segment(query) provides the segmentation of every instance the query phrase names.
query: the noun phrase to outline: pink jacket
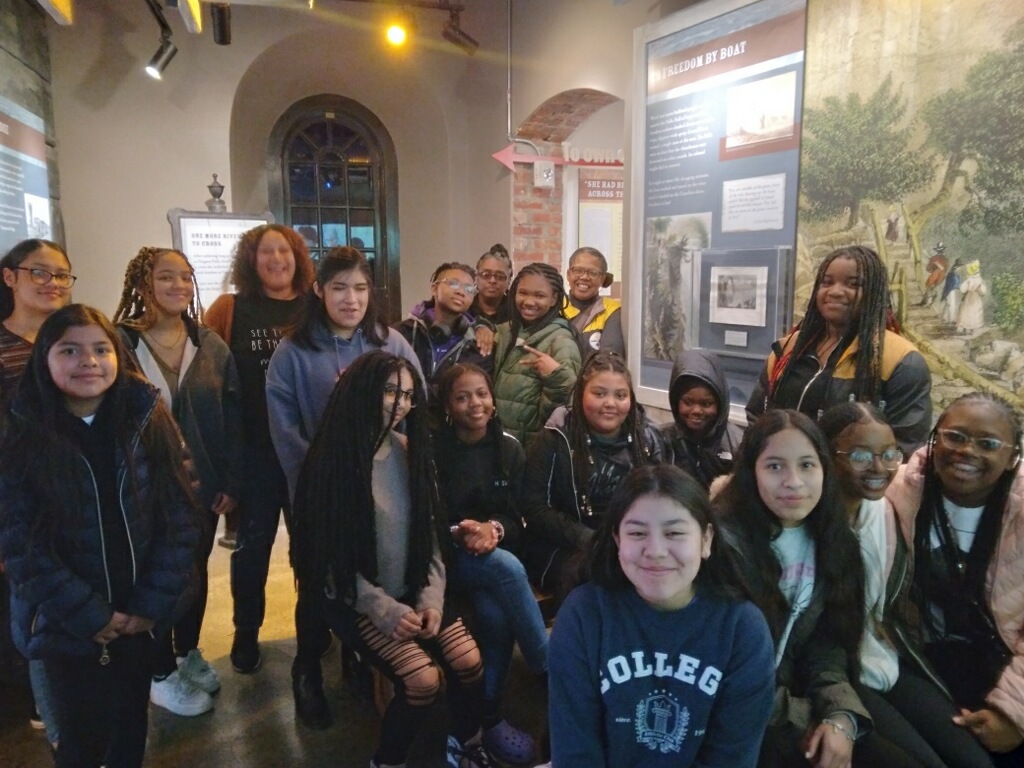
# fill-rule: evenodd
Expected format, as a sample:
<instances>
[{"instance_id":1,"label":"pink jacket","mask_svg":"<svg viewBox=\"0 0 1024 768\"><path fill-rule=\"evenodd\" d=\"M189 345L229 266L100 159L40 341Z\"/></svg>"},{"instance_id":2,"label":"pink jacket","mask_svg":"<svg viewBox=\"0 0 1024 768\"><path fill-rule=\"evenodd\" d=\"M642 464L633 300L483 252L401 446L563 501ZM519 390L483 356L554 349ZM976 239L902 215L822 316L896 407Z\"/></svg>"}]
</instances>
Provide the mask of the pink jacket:
<instances>
[{"instance_id":1,"label":"pink jacket","mask_svg":"<svg viewBox=\"0 0 1024 768\"><path fill-rule=\"evenodd\" d=\"M1013 650L1014 657L1003 673L996 686L986 697L987 703L1007 716L1024 733L1024 464L1018 466L1004 515L1002 530L987 577L989 605L1001 636L1007 647ZM927 448L920 448L899 471L885 494L896 509L900 524L909 542L914 542L914 523L923 493L923 471Z\"/></svg>"}]
</instances>

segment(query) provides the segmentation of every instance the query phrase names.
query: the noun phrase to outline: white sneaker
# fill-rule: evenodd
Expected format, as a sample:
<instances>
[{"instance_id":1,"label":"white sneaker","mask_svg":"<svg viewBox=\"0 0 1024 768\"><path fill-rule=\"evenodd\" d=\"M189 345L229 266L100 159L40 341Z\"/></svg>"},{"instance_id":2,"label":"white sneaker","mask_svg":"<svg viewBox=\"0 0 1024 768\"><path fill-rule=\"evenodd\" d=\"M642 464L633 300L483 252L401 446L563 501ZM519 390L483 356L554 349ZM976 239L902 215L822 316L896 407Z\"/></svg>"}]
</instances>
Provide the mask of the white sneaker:
<instances>
[{"instance_id":1,"label":"white sneaker","mask_svg":"<svg viewBox=\"0 0 1024 768\"><path fill-rule=\"evenodd\" d=\"M216 694L220 689L221 685L217 674L203 657L200 650L194 648L184 657L177 658L177 664L180 675L189 681L196 687L210 695Z\"/></svg>"},{"instance_id":2,"label":"white sneaker","mask_svg":"<svg viewBox=\"0 0 1024 768\"><path fill-rule=\"evenodd\" d=\"M176 670L166 678L160 681L154 679L151 683L150 699L153 704L162 707L175 714L183 716L196 716L209 711L213 708L213 701L210 695L194 685L191 681L180 675L180 671Z\"/></svg>"}]
</instances>

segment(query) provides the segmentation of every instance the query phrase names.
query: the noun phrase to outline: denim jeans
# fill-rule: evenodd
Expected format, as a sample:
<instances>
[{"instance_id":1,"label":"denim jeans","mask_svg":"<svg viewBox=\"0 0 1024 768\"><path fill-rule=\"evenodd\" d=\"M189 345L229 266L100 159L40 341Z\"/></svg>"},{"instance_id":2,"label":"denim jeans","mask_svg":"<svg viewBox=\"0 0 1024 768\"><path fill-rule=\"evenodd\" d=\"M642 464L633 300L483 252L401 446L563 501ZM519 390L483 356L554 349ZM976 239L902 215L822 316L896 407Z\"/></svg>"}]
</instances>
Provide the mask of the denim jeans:
<instances>
[{"instance_id":1,"label":"denim jeans","mask_svg":"<svg viewBox=\"0 0 1024 768\"><path fill-rule=\"evenodd\" d=\"M32 692L37 712L44 725L47 739L51 745L59 742L59 734L53 710L52 697L48 680L46 676L42 660L29 660L28 667Z\"/></svg>"},{"instance_id":2,"label":"denim jeans","mask_svg":"<svg viewBox=\"0 0 1024 768\"><path fill-rule=\"evenodd\" d=\"M513 643L517 642L529 668L536 673L546 672L548 637L543 619L528 581L525 568L519 559L509 551L499 548L486 555L475 556L458 547L451 579L453 588L468 594L473 603L474 613L471 629L480 649L484 664L485 699L492 703L499 698L506 679L513 650Z\"/></svg>"}]
</instances>

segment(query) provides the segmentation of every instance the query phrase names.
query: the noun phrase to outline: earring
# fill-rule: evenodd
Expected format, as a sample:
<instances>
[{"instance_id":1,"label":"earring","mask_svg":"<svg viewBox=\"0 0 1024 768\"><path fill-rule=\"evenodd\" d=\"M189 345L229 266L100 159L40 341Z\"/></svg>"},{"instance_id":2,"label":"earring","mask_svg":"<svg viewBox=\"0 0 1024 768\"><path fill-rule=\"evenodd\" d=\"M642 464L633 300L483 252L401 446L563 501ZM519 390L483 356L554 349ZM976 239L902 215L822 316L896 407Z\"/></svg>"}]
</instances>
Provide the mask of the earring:
<instances>
[{"instance_id":1,"label":"earring","mask_svg":"<svg viewBox=\"0 0 1024 768\"><path fill-rule=\"evenodd\" d=\"M448 426L452 426L452 422L451 417L449 412L445 412L445 422Z\"/></svg>"}]
</instances>

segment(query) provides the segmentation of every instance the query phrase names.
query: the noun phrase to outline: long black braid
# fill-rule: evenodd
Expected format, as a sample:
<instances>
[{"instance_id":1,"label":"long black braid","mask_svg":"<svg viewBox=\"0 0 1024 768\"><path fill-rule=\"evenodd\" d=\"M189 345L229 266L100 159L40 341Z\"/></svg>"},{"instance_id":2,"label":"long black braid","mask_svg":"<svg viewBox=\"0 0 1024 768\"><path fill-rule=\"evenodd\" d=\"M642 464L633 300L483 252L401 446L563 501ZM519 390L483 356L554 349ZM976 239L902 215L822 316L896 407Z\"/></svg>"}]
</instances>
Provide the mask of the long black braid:
<instances>
[{"instance_id":1,"label":"long black braid","mask_svg":"<svg viewBox=\"0 0 1024 768\"><path fill-rule=\"evenodd\" d=\"M441 512L426 425L421 377L406 359L378 350L363 355L348 367L335 386L300 473L295 496L290 544L290 559L298 581L317 590L327 584L330 573L340 596L352 599L355 595L357 573L373 583L377 578L375 507L372 492L373 457L388 433L382 427L385 418L384 387L391 375L406 369L414 379L414 407L403 421L408 442L408 467L411 519L409 529L406 584L413 595L426 586L435 541L443 548L449 537L442 534L445 521Z\"/></svg>"},{"instance_id":2,"label":"long black braid","mask_svg":"<svg viewBox=\"0 0 1024 768\"><path fill-rule=\"evenodd\" d=\"M588 382L599 374L608 372L624 376L628 384L630 397L630 409L619 433L628 437L631 467L634 468L652 463L653 447L646 441L644 433L644 416L633 389L632 379L625 360L613 351L601 350L588 358L573 389L570 404L572 415L567 424L568 439L570 446L573 475L581 480L581 489L589 496L590 480L594 470L591 445L592 439L583 409L583 395Z\"/></svg>"},{"instance_id":3,"label":"long black braid","mask_svg":"<svg viewBox=\"0 0 1024 768\"><path fill-rule=\"evenodd\" d=\"M527 275L537 275L545 279L553 291L555 302L553 307L543 316L530 324L531 328L542 328L552 321L555 317L565 317L564 308L566 301L566 293L562 277L555 268L548 264L540 262L533 262L523 267L516 276L510 287L509 294L512 298L513 306L510 322L510 342L503 355L502 359L495 367L494 371L500 371L511 352L515 347L519 332L523 327L522 317L515 303L516 292L521 281Z\"/></svg>"},{"instance_id":4,"label":"long black braid","mask_svg":"<svg viewBox=\"0 0 1024 768\"><path fill-rule=\"evenodd\" d=\"M946 410L963 403L984 403L998 409L1013 431L1013 445L1018 459L1009 470L1003 473L994 486L986 501L971 549L967 556L963 598L976 600L982 607L988 603L985 593L986 575L1000 536L1004 512L1019 460L1024 429L1021 417L1010 404L999 396L987 392L975 391L963 395L952 402ZM945 516L943 487L934 465L934 446L946 412L938 420L927 444L922 501L916 520L915 537L915 556L919 563L915 568L915 583L919 605L940 602L938 595L950 585L939 579L932 562L934 555L931 534L940 518ZM936 629L931 611L922 610L922 617L931 631ZM949 546L958 547L957 541L946 542L946 558L950 556Z\"/></svg>"},{"instance_id":5,"label":"long black braid","mask_svg":"<svg viewBox=\"0 0 1024 768\"><path fill-rule=\"evenodd\" d=\"M798 334L791 352L780 358L771 374L769 400L773 399L785 375L790 363L800 358L823 338L826 332L826 323L817 306L817 295L826 272L833 261L841 257L856 261L860 281L859 298L859 319L855 330L858 343L858 351L852 392L856 401L877 402L882 382L881 367L885 333L887 329L900 332L890 307L887 269L875 250L862 246L846 246L834 250L823 259L817 271L810 299L804 316L798 327ZM843 340L844 346L853 341L851 337Z\"/></svg>"}]
</instances>

